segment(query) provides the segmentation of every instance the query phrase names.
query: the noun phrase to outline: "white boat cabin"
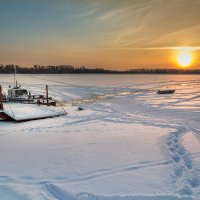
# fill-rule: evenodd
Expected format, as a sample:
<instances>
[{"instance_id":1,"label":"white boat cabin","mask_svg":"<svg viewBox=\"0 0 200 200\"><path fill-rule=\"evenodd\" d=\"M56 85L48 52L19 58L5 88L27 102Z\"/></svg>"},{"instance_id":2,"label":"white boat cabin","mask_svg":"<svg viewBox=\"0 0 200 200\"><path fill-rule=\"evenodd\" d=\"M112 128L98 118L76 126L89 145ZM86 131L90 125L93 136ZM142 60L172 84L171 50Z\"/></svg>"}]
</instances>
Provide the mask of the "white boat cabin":
<instances>
[{"instance_id":1,"label":"white boat cabin","mask_svg":"<svg viewBox=\"0 0 200 200\"><path fill-rule=\"evenodd\" d=\"M31 96L30 92L29 92L25 89L23 89L19 86L15 86L15 87L8 89L8 93L7 97L8 99L23 98L25 99Z\"/></svg>"}]
</instances>

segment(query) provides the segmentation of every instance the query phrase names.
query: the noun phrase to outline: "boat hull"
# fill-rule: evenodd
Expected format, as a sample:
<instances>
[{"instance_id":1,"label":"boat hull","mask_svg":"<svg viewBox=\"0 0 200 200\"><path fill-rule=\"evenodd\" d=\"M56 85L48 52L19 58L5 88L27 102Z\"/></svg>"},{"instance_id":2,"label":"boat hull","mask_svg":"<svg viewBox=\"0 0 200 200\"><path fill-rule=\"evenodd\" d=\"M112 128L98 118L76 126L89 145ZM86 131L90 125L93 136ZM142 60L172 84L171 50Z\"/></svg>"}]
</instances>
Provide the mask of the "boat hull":
<instances>
[{"instance_id":1,"label":"boat hull","mask_svg":"<svg viewBox=\"0 0 200 200\"><path fill-rule=\"evenodd\" d=\"M11 119L7 114L6 114L2 111L0 111L0 121L12 120Z\"/></svg>"},{"instance_id":2,"label":"boat hull","mask_svg":"<svg viewBox=\"0 0 200 200\"><path fill-rule=\"evenodd\" d=\"M157 94L171 94L175 93L175 90L159 90L158 89Z\"/></svg>"}]
</instances>

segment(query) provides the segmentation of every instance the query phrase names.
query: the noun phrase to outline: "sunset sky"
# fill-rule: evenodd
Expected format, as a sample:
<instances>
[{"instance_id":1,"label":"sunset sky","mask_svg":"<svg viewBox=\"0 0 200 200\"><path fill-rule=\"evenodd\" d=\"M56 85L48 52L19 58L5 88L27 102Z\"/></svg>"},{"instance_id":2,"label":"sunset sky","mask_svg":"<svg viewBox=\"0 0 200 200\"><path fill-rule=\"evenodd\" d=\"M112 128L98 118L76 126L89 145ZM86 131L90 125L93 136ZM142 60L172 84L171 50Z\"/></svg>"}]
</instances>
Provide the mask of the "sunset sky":
<instances>
[{"instance_id":1,"label":"sunset sky","mask_svg":"<svg viewBox=\"0 0 200 200\"><path fill-rule=\"evenodd\" d=\"M186 49L192 57L192 62L190 66L196 67L200 66L200 31L200 0L0 0L0 63L5 64L16 64L26 66L31 66L35 64L48 65L70 64L77 66L84 65L90 67L102 67L112 69L125 69L143 67L157 67L162 66L169 67L177 65L177 58L183 47L190 47Z\"/></svg>"}]
</instances>

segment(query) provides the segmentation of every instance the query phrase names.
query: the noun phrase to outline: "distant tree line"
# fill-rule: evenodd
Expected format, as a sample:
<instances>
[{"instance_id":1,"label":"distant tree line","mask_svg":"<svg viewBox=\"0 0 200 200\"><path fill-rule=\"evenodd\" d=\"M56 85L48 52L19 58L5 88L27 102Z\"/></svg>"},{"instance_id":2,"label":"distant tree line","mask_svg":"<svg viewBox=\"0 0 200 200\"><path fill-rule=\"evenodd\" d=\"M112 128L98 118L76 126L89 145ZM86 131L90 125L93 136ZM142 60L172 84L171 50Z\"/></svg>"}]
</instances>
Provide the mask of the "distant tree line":
<instances>
[{"instance_id":1,"label":"distant tree line","mask_svg":"<svg viewBox=\"0 0 200 200\"><path fill-rule=\"evenodd\" d=\"M79 67L75 67L70 65L61 65L55 66L51 65L45 66L39 65L35 65L31 67L24 67L16 65L2 65L1 63L0 68L0 73L4 74L8 74L12 73L16 70L17 73L24 74L65 74L72 73L70 74L81 73L118 73L118 71L101 69L102 68L94 68L96 69L91 68L87 68L84 66Z\"/></svg>"},{"instance_id":2,"label":"distant tree line","mask_svg":"<svg viewBox=\"0 0 200 200\"><path fill-rule=\"evenodd\" d=\"M146 68L142 69L133 69L126 71L132 74L200 74L200 69L181 69L183 68L171 69L166 68L160 69L151 69Z\"/></svg>"},{"instance_id":3,"label":"distant tree line","mask_svg":"<svg viewBox=\"0 0 200 200\"><path fill-rule=\"evenodd\" d=\"M10 64L12 65L5 65L1 64L0 67L0 74L12 74L16 70L17 73L22 74L80 74L84 73L93 74L200 74L200 69L179 69L181 68L173 69L164 68L162 69L156 69L152 68L152 69L147 68L139 69L133 69L121 71L113 70L109 70L101 68L88 68L84 66L79 67L75 67L70 65L60 65L56 66L52 65L45 66L39 65L35 65L31 67L24 67L16 65Z\"/></svg>"}]
</instances>

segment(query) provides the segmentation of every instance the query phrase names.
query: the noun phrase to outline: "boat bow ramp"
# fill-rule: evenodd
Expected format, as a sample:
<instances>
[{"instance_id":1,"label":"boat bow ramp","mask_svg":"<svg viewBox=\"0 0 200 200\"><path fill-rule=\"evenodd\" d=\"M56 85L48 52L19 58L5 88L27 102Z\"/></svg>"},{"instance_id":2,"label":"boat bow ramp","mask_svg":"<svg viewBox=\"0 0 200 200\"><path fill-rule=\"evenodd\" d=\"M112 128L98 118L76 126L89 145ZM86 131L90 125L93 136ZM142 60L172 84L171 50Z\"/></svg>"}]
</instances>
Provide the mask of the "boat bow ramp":
<instances>
[{"instance_id":1,"label":"boat bow ramp","mask_svg":"<svg viewBox=\"0 0 200 200\"><path fill-rule=\"evenodd\" d=\"M42 105L25 104L17 103L7 104L9 103L4 103L4 107L3 110L0 110L0 118L2 118L2 120L13 120L18 122L25 121L40 119L56 117L67 114L65 110L59 107L53 107Z\"/></svg>"}]
</instances>

